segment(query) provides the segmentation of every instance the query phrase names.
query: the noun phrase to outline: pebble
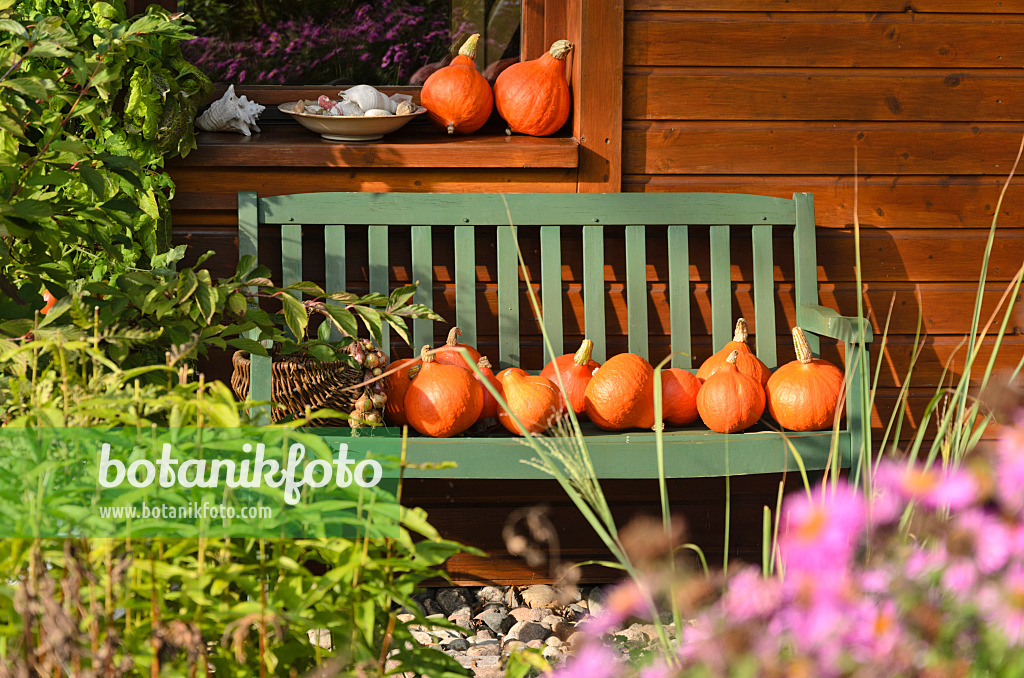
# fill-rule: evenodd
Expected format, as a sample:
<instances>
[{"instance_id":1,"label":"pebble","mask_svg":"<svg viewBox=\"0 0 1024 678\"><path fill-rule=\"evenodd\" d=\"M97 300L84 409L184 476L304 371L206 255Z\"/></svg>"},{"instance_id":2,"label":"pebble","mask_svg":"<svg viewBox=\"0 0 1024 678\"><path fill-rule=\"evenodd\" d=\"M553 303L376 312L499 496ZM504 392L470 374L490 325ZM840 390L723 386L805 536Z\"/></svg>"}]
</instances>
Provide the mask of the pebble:
<instances>
[{"instance_id":1,"label":"pebble","mask_svg":"<svg viewBox=\"0 0 1024 678\"><path fill-rule=\"evenodd\" d=\"M526 588L522 593L522 598L525 604L531 608L553 608L559 605L559 594L554 588L548 585L534 585Z\"/></svg>"},{"instance_id":2,"label":"pebble","mask_svg":"<svg viewBox=\"0 0 1024 678\"><path fill-rule=\"evenodd\" d=\"M598 586L582 589L560 590L545 584L536 584L523 587L499 586L440 588L412 596L428 622L416 625L416 616L396 608L398 621L408 624L416 643L441 649L478 678L504 678L504 661L513 651L531 648L541 651L543 657L555 667L562 666L570 656L582 646L586 634L576 632L577 624L601 612L606 588ZM657 634L654 626L633 619L626 622L621 629L610 633L625 637L627 648L646 647ZM443 620L455 624L460 629L449 629L431 625ZM398 667L394 661L388 660L388 669ZM317 642L311 633L310 642Z\"/></svg>"}]
</instances>

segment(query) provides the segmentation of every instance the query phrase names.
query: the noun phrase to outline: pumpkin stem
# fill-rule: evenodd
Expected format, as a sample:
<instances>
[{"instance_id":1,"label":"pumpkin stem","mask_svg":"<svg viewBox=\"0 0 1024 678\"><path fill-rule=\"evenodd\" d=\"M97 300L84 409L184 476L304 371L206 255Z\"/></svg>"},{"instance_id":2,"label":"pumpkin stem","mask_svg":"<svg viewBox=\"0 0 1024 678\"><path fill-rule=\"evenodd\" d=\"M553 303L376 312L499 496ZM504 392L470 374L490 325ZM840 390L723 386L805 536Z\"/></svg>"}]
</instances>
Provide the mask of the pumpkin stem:
<instances>
[{"instance_id":1,"label":"pumpkin stem","mask_svg":"<svg viewBox=\"0 0 1024 678\"><path fill-rule=\"evenodd\" d=\"M453 135L455 133L455 129L454 124L449 123L446 128L449 135Z\"/></svg>"},{"instance_id":2,"label":"pumpkin stem","mask_svg":"<svg viewBox=\"0 0 1024 678\"><path fill-rule=\"evenodd\" d=\"M792 333L795 351L797 359L803 364L808 364L812 362L813 356L810 350L808 342L802 329L798 327L793 327Z\"/></svg>"},{"instance_id":3,"label":"pumpkin stem","mask_svg":"<svg viewBox=\"0 0 1024 678\"><path fill-rule=\"evenodd\" d=\"M593 342L588 339L584 339L582 342L580 347L574 355L574 364L581 366L585 366L591 360L593 349Z\"/></svg>"},{"instance_id":4,"label":"pumpkin stem","mask_svg":"<svg viewBox=\"0 0 1024 678\"><path fill-rule=\"evenodd\" d=\"M733 341L746 344L748 340L748 328L747 321L741 317L736 322Z\"/></svg>"},{"instance_id":5,"label":"pumpkin stem","mask_svg":"<svg viewBox=\"0 0 1024 678\"><path fill-rule=\"evenodd\" d=\"M478 361L477 365L481 370L486 368L487 369L492 369L492 365L486 356L482 356Z\"/></svg>"},{"instance_id":6,"label":"pumpkin stem","mask_svg":"<svg viewBox=\"0 0 1024 678\"><path fill-rule=\"evenodd\" d=\"M730 364L735 365L738 358L738 350L733 350L727 358L726 357L726 362Z\"/></svg>"},{"instance_id":7,"label":"pumpkin stem","mask_svg":"<svg viewBox=\"0 0 1024 678\"><path fill-rule=\"evenodd\" d=\"M457 327L453 327L450 331L446 340L446 344L451 347L455 347L458 342L458 337L462 335L463 333L461 329Z\"/></svg>"},{"instance_id":8,"label":"pumpkin stem","mask_svg":"<svg viewBox=\"0 0 1024 678\"><path fill-rule=\"evenodd\" d=\"M480 34L474 32L466 41L459 50L459 55L466 56L471 59L475 58L477 43L480 37Z\"/></svg>"},{"instance_id":9,"label":"pumpkin stem","mask_svg":"<svg viewBox=\"0 0 1024 678\"><path fill-rule=\"evenodd\" d=\"M429 345L424 345L421 351L421 361L424 363L431 363L435 361L435 358L431 350Z\"/></svg>"},{"instance_id":10,"label":"pumpkin stem","mask_svg":"<svg viewBox=\"0 0 1024 678\"><path fill-rule=\"evenodd\" d=\"M565 59L569 52L573 50L574 47L572 43L565 39L554 42L550 47L549 52L552 57L559 60Z\"/></svg>"}]
</instances>

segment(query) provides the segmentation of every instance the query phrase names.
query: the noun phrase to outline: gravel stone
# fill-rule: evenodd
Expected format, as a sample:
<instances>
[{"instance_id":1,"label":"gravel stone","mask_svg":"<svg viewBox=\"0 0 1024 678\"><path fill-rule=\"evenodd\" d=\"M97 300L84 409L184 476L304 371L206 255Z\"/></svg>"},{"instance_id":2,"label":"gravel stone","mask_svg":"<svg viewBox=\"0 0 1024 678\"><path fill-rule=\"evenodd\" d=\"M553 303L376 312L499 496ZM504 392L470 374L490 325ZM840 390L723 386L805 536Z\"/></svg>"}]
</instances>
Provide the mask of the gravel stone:
<instances>
[{"instance_id":1,"label":"gravel stone","mask_svg":"<svg viewBox=\"0 0 1024 678\"><path fill-rule=\"evenodd\" d=\"M527 644L531 641L536 640L542 641L551 634L550 630L535 622L529 621L520 621L510 629L506 637L518 640Z\"/></svg>"},{"instance_id":2,"label":"gravel stone","mask_svg":"<svg viewBox=\"0 0 1024 678\"><path fill-rule=\"evenodd\" d=\"M463 652L468 650L472 646L468 640L461 638L453 638L442 641L442 649L457 652Z\"/></svg>"},{"instance_id":3,"label":"gravel stone","mask_svg":"<svg viewBox=\"0 0 1024 678\"><path fill-rule=\"evenodd\" d=\"M499 646L496 644L480 644L470 647L466 652L468 656L473 657L500 656L501 650Z\"/></svg>"},{"instance_id":4,"label":"gravel stone","mask_svg":"<svg viewBox=\"0 0 1024 678\"><path fill-rule=\"evenodd\" d=\"M531 608L545 608L549 609L558 606L559 602L559 594L552 586L546 585L534 585L526 588L522 593L522 598L525 604Z\"/></svg>"},{"instance_id":5,"label":"gravel stone","mask_svg":"<svg viewBox=\"0 0 1024 678\"><path fill-rule=\"evenodd\" d=\"M460 608L470 606L472 602L471 598L464 589L458 588L449 588L445 589L439 589L435 594L435 600L445 615L450 615Z\"/></svg>"},{"instance_id":6,"label":"gravel stone","mask_svg":"<svg viewBox=\"0 0 1024 678\"><path fill-rule=\"evenodd\" d=\"M506 634L516 623L516 619L505 612L488 609L477 615L475 619L482 622L493 632L498 635Z\"/></svg>"},{"instance_id":7,"label":"gravel stone","mask_svg":"<svg viewBox=\"0 0 1024 678\"><path fill-rule=\"evenodd\" d=\"M504 588L495 586L485 586L478 590L476 593L477 600L481 603L504 603L506 596L506 592Z\"/></svg>"}]
</instances>

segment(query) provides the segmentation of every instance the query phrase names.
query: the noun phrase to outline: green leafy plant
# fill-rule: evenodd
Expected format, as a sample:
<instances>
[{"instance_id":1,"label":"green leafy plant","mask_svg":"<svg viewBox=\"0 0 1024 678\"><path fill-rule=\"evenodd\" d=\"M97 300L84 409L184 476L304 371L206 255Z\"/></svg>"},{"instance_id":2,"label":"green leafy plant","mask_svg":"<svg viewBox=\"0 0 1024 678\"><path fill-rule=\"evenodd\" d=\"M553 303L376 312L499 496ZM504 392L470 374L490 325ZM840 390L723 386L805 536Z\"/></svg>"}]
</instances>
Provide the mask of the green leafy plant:
<instances>
[{"instance_id":1,"label":"green leafy plant","mask_svg":"<svg viewBox=\"0 0 1024 678\"><path fill-rule=\"evenodd\" d=\"M191 119L212 92L211 81L182 58L178 43L187 36L185 19L151 5L146 15L128 18L123 1L87 2L80 0L0 0L0 237L0 292L14 303L6 303L7 318L14 311L30 317L42 284L61 295L74 280L109 280L128 270L162 265L158 256L170 243L169 200L174 185L162 170L165 155L186 153L195 146Z\"/></svg>"}]
</instances>

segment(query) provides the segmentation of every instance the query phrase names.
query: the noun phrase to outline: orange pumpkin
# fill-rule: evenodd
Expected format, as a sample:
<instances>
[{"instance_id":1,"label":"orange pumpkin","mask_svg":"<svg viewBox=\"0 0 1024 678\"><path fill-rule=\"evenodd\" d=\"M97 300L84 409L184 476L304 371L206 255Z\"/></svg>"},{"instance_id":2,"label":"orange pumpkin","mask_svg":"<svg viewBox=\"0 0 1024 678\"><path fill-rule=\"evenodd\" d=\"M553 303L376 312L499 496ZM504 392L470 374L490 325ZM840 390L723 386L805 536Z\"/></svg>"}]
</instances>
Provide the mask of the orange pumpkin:
<instances>
[{"instance_id":1,"label":"orange pumpkin","mask_svg":"<svg viewBox=\"0 0 1024 678\"><path fill-rule=\"evenodd\" d=\"M767 384L767 405L769 413L783 428L794 431L813 431L830 429L833 425L836 412L844 387L843 373L829 361L813 358L803 331L796 326L792 331L797 359L782 366L772 375Z\"/></svg>"},{"instance_id":2,"label":"orange pumpkin","mask_svg":"<svg viewBox=\"0 0 1024 678\"><path fill-rule=\"evenodd\" d=\"M483 405L482 388L471 372L461 367L436 363L428 345L421 350L422 365L418 374L409 385L404 400L404 407L410 425L421 434L433 437L450 437L463 432L477 421Z\"/></svg>"},{"instance_id":3,"label":"orange pumpkin","mask_svg":"<svg viewBox=\"0 0 1024 678\"><path fill-rule=\"evenodd\" d=\"M739 371L736 366L738 351L734 350L726 360L726 364L709 377L701 387L697 397L697 409L702 420L708 428L719 433L731 433L745 430L758 421L764 412L766 401L765 390L757 380Z\"/></svg>"},{"instance_id":4,"label":"orange pumpkin","mask_svg":"<svg viewBox=\"0 0 1024 678\"><path fill-rule=\"evenodd\" d=\"M678 368L666 369L661 372L663 409L662 418L664 423L675 426L687 426L698 419L698 415L696 399L701 387L701 382L695 375L686 370Z\"/></svg>"},{"instance_id":5,"label":"orange pumpkin","mask_svg":"<svg viewBox=\"0 0 1024 678\"><path fill-rule=\"evenodd\" d=\"M748 327L745 318L739 318L736 323L733 341L729 342L720 350L706 360L699 369L696 376L702 381L706 381L709 377L724 366L727 358L733 351L738 351L736 366L739 371L758 380L763 388L771 374L767 366L754 355L747 344L748 334Z\"/></svg>"},{"instance_id":6,"label":"orange pumpkin","mask_svg":"<svg viewBox=\"0 0 1024 678\"><path fill-rule=\"evenodd\" d=\"M462 343L458 343L457 338L462 335L462 331L459 327L454 327L450 330L445 344L435 350L434 357L437 362L442 364L459 366L472 371L469 365L457 349L462 348L466 350L474 364L477 364L482 356L474 347Z\"/></svg>"},{"instance_id":7,"label":"orange pumpkin","mask_svg":"<svg viewBox=\"0 0 1024 678\"><path fill-rule=\"evenodd\" d=\"M528 432L538 434L544 432L557 420L561 412L562 399L557 388L547 377L530 375L520 368L509 368L499 373L498 378L501 384L501 392L509 410L499 409L498 418L501 424L512 433L524 435L523 431L513 418L513 414Z\"/></svg>"},{"instance_id":8,"label":"orange pumpkin","mask_svg":"<svg viewBox=\"0 0 1024 678\"><path fill-rule=\"evenodd\" d=\"M412 358L398 359L390 366L398 370L389 374L384 379L384 393L387 397L384 414L386 423L397 426L401 426L409 423L405 410L404 402L406 393L411 382L419 371L420 360Z\"/></svg>"},{"instance_id":9,"label":"orange pumpkin","mask_svg":"<svg viewBox=\"0 0 1024 678\"><path fill-rule=\"evenodd\" d=\"M584 410L588 417L599 427L606 430L623 430L633 428L651 428L654 424L653 379L653 368L647 360L635 354L626 353L613 356L595 371L585 391Z\"/></svg>"},{"instance_id":10,"label":"orange pumpkin","mask_svg":"<svg viewBox=\"0 0 1024 678\"><path fill-rule=\"evenodd\" d=\"M574 46L566 40L557 40L541 58L510 65L495 79L494 90L495 103L499 114L508 124L511 131L535 136L547 136L559 130L567 121L571 105L569 86L565 74L565 58Z\"/></svg>"},{"instance_id":11,"label":"orange pumpkin","mask_svg":"<svg viewBox=\"0 0 1024 678\"><path fill-rule=\"evenodd\" d=\"M450 134L466 134L474 132L486 123L493 109L493 94L490 86L477 69L474 60L479 34L473 34L466 41L450 64L433 72L423 84L420 95L421 104L427 109L427 115L432 121Z\"/></svg>"},{"instance_id":12,"label":"orange pumpkin","mask_svg":"<svg viewBox=\"0 0 1024 678\"><path fill-rule=\"evenodd\" d=\"M484 401L479 420L498 417L499 405L496 399L486 387L481 383ZM492 370L492 366L485 355L478 360L477 367L484 376L494 387L501 394L501 383L495 376ZM480 381L479 375L476 380Z\"/></svg>"},{"instance_id":13,"label":"orange pumpkin","mask_svg":"<svg viewBox=\"0 0 1024 678\"><path fill-rule=\"evenodd\" d=\"M577 416L582 415L584 411L584 398L587 385L590 381L595 370L599 368L600 364L591 359L593 348L593 342L585 338L575 354L565 354L556 358L548 363L542 370L540 375L547 378L559 387L559 374L564 388L565 398L563 402L563 410L566 400Z\"/></svg>"}]
</instances>

